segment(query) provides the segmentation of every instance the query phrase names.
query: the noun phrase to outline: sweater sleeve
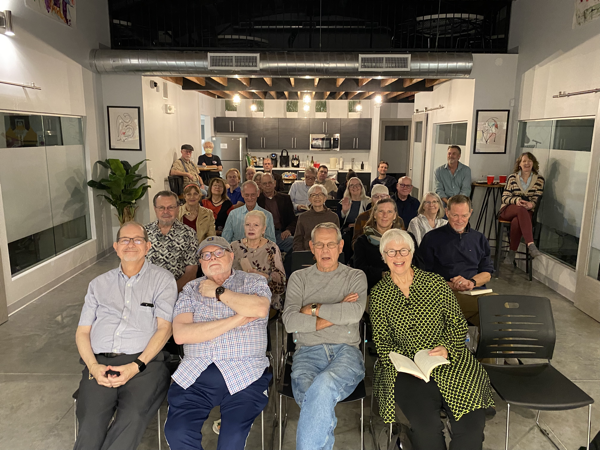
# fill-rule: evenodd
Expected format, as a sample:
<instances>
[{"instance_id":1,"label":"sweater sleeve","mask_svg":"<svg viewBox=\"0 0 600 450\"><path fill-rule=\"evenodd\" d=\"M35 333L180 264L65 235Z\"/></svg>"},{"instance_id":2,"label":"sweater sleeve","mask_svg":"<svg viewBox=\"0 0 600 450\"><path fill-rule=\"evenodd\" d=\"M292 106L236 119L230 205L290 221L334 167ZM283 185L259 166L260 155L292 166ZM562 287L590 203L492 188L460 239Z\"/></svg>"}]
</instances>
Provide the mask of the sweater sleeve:
<instances>
[{"instance_id":1,"label":"sweater sleeve","mask_svg":"<svg viewBox=\"0 0 600 450\"><path fill-rule=\"evenodd\" d=\"M516 204L518 199L520 198L520 195L517 195L521 192L516 181L516 176L513 172L508 178L504 189L502 195L502 204L505 205Z\"/></svg>"},{"instance_id":2,"label":"sweater sleeve","mask_svg":"<svg viewBox=\"0 0 600 450\"><path fill-rule=\"evenodd\" d=\"M287 332L289 333L300 332L312 332L316 331L316 322L317 318L311 315L301 313L300 310L303 306L304 290L304 281L302 277L299 273L293 273L288 280L285 303L282 319Z\"/></svg>"},{"instance_id":3,"label":"sweater sleeve","mask_svg":"<svg viewBox=\"0 0 600 450\"><path fill-rule=\"evenodd\" d=\"M454 356L463 351L465 344L465 340L468 329L467 323L457 301L455 296L447 284L442 278L437 276L434 285L434 289L439 297L444 318L444 326L439 344L447 348L449 361L452 362Z\"/></svg>"},{"instance_id":4,"label":"sweater sleeve","mask_svg":"<svg viewBox=\"0 0 600 450\"><path fill-rule=\"evenodd\" d=\"M541 197L543 194L545 183L545 179L540 175L538 175L538 177L534 186L535 190L531 196L531 201L534 205L534 209L537 208L538 202Z\"/></svg>"},{"instance_id":5,"label":"sweater sleeve","mask_svg":"<svg viewBox=\"0 0 600 450\"><path fill-rule=\"evenodd\" d=\"M398 352L399 350L395 344L390 333L393 328L390 326L386 312L385 298L377 287L372 290L369 309L373 332L373 340L375 344L377 353L379 359L379 363L388 368L393 366L389 358L389 353L393 351Z\"/></svg>"},{"instance_id":6,"label":"sweater sleeve","mask_svg":"<svg viewBox=\"0 0 600 450\"><path fill-rule=\"evenodd\" d=\"M348 293L357 293L359 297L357 301L353 302L341 302L333 304L322 304L319 310L319 317L320 317L336 325L347 325L357 323L360 321L366 307L367 297L367 280L365 274L361 271L357 270L353 270L352 278L349 281Z\"/></svg>"}]
</instances>

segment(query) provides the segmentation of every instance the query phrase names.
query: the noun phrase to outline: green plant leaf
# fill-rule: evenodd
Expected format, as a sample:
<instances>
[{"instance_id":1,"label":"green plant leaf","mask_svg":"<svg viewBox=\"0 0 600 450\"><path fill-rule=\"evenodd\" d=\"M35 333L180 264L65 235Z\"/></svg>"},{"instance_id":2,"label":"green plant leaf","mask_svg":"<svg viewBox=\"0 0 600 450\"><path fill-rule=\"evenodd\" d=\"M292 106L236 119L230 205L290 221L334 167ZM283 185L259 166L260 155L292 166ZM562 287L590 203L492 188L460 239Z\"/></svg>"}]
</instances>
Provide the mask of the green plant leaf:
<instances>
[{"instance_id":1,"label":"green plant leaf","mask_svg":"<svg viewBox=\"0 0 600 450\"><path fill-rule=\"evenodd\" d=\"M137 171L144 162L149 161L151 160L147 159L144 159L136 164L132 167L130 173L136 173Z\"/></svg>"},{"instance_id":2,"label":"green plant leaf","mask_svg":"<svg viewBox=\"0 0 600 450\"><path fill-rule=\"evenodd\" d=\"M104 161L100 161L100 160L96 162L96 163L109 170L110 170L110 166L107 161L109 160Z\"/></svg>"},{"instance_id":3,"label":"green plant leaf","mask_svg":"<svg viewBox=\"0 0 600 450\"><path fill-rule=\"evenodd\" d=\"M125 169L121 161L117 159L108 159L107 161L109 162L111 171L120 177L125 177L126 173Z\"/></svg>"},{"instance_id":4,"label":"green plant leaf","mask_svg":"<svg viewBox=\"0 0 600 450\"><path fill-rule=\"evenodd\" d=\"M87 182L87 185L92 188L103 190L107 190L110 188L101 182L100 182L93 180L91 180Z\"/></svg>"}]
</instances>

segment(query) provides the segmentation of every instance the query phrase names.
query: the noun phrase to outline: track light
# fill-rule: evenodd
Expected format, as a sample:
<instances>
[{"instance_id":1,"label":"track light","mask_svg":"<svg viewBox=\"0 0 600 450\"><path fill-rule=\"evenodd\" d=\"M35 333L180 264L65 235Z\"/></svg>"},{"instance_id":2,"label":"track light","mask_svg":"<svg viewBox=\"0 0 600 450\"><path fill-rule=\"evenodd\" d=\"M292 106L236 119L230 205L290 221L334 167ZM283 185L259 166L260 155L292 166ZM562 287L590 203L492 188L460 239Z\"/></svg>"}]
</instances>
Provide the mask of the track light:
<instances>
[{"instance_id":1,"label":"track light","mask_svg":"<svg viewBox=\"0 0 600 450\"><path fill-rule=\"evenodd\" d=\"M381 95L377 95L375 98L375 103L377 104L381 104L382 102L382 97Z\"/></svg>"},{"instance_id":2,"label":"track light","mask_svg":"<svg viewBox=\"0 0 600 450\"><path fill-rule=\"evenodd\" d=\"M359 102L355 107L355 111L359 111L358 112L362 111L362 106Z\"/></svg>"},{"instance_id":3,"label":"track light","mask_svg":"<svg viewBox=\"0 0 600 450\"><path fill-rule=\"evenodd\" d=\"M0 11L0 32L2 32L8 36L14 36L14 32L12 26L12 16L11 11L7 10L3 11Z\"/></svg>"},{"instance_id":4,"label":"track light","mask_svg":"<svg viewBox=\"0 0 600 450\"><path fill-rule=\"evenodd\" d=\"M241 103L241 99L239 94L235 94L233 98L233 103L237 105Z\"/></svg>"},{"instance_id":5,"label":"track light","mask_svg":"<svg viewBox=\"0 0 600 450\"><path fill-rule=\"evenodd\" d=\"M309 104L305 104L303 107L303 110L307 112L310 110L310 106Z\"/></svg>"},{"instance_id":6,"label":"track light","mask_svg":"<svg viewBox=\"0 0 600 450\"><path fill-rule=\"evenodd\" d=\"M303 102L307 104L311 102L311 96L309 94L305 94L303 97Z\"/></svg>"},{"instance_id":7,"label":"track light","mask_svg":"<svg viewBox=\"0 0 600 450\"><path fill-rule=\"evenodd\" d=\"M257 105L253 103L250 107L250 108L252 112L256 112L257 110Z\"/></svg>"}]
</instances>

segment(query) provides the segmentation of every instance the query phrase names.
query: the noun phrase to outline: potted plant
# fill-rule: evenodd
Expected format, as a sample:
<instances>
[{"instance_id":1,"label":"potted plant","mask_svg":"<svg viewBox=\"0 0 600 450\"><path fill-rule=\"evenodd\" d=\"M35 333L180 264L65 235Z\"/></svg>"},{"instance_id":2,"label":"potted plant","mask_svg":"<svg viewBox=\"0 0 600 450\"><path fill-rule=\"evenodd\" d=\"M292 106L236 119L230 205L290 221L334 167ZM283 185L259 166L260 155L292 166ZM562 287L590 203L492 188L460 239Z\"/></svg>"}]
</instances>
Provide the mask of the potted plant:
<instances>
[{"instance_id":1,"label":"potted plant","mask_svg":"<svg viewBox=\"0 0 600 450\"><path fill-rule=\"evenodd\" d=\"M351 100L349 101L348 102L348 117L351 118L359 118L361 117L362 107L362 103L359 101Z\"/></svg>"},{"instance_id":2,"label":"potted plant","mask_svg":"<svg viewBox=\"0 0 600 450\"><path fill-rule=\"evenodd\" d=\"M289 118L297 118L298 116L298 101L296 100L289 101L289 99L286 103L286 116Z\"/></svg>"},{"instance_id":3,"label":"potted plant","mask_svg":"<svg viewBox=\"0 0 600 450\"><path fill-rule=\"evenodd\" d=\"M264 116L264 101L262 100L256 100L252 103L254 106L254 108L251 107L252 113L252 117L263 118Z\"/></svg>"},{"instance_id":4,"label":"potted plant","mask_svg":"<svg viewBox=\"0 0 600 450\"><path fill-rule=\"evenodd\" d=\"M107 159L104 161L97 161L98 164L109 170L108 178L103 178L98 181L90 180L87 184L92 188L106 191L106 194L98 194L107 200L117 211L116 215L121 225L126 222L134 220L136 211L138 207L136 202L144 196L150 186L145 183L139 184L143 179L152 179L136 172L147 159L141 161L132 167L129 162L116 159Z\"/></svg>"},{"instance_id":5,"label":"potted plant","mask_svg":"<svg viewBox=\"0 0 600 450\"><path fill-rule=\"evenodd\" d=\"M315 104L315 117L318 118L326 118L327 116L327 101L325 100L317 100Z\"/></svg>"},{"instance_id":6,"label":"potted plant","mask_svg":"<svg viewBox=\"0 0 600 450\"><path fill-rule=\"evenodd\" d=\"M227 100L226 98L225 103L225 112L226 117L237 117L238 115L237 110L238 112L238 108L237 105L231 100Z\"/></svg>"}]
</instances>

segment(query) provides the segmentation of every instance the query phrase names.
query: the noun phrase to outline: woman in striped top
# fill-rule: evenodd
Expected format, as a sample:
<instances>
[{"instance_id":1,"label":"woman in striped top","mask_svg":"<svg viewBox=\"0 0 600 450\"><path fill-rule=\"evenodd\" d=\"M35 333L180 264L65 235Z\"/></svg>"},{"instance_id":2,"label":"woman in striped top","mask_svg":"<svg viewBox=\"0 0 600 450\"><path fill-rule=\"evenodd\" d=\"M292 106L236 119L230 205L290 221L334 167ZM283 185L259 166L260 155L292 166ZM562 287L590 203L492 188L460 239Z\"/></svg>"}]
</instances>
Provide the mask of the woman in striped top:
<instances>
[{"instance_id":1,"label":"woman in striped top","mask_svg":"<svg viewBox=\"0 0 600 450\"><path fill-rule=\"evenodd\" d=\"M541 254L534 243L532 227L532 219L533 213L543 193L545 180L539 173L539 164L535 156L529 152L524 152L517 160L512 174L508 178L502 196L502 204L499 215L499 220L511 221L510 238L510 249L507 257L508 263L513 263L522 235L533 259Z\"/></svg>"}]
</instances>

